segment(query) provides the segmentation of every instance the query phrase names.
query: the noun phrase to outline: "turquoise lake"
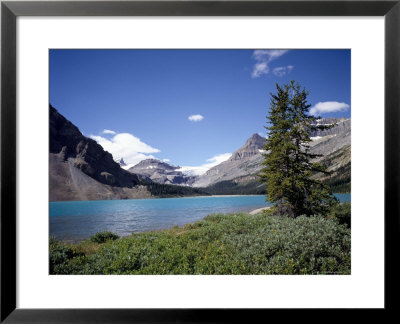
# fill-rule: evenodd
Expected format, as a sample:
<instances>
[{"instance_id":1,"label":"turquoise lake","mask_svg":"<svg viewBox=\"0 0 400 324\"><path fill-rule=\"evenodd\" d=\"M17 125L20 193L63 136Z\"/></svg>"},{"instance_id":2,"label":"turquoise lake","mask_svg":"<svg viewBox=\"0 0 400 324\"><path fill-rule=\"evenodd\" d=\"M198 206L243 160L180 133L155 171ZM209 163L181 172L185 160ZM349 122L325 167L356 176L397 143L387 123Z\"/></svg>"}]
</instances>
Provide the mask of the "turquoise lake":
<instances>
[{"instance_id":1,"label":"turquoise lake","mask_svg":"<svg viewBox=\"0 0 400 324\"><path fill-rule=\"evenodd\" d=\"M169 228L175 225L181 226L188 223L192 223L210 214L217 213L245 212L270 205L265 202L265 196L257 195L250 196L223 196L201 197L175 198L149 199L119 200L87 201L50 202L50 235L62 240L71 241L78 241L89 237L97 232L108 230L116 233L122 237L134 233ZM351 194L334 194L342 202L350 201Z\"/></svg>"}]
</instances>

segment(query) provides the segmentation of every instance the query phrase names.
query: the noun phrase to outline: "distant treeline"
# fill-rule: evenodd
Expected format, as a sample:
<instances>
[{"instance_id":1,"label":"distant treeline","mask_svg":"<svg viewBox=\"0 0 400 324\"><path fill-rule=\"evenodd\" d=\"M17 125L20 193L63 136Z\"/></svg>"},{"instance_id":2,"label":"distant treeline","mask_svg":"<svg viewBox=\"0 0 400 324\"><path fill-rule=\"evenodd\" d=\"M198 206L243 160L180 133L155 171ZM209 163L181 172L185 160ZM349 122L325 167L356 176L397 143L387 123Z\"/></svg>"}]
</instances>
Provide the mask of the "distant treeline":
<instances>
[{"instance_id":1,"label":"distant treeline","mask_svg":"<svg viewBox=\"0 0 400 324\"><path fill-rule=\"evenodd\" d=\"M332 191L332 192L339 193L350 193L351 191L351 163L349 163L341 167L335 172L337 174L324 181L324 183L330 187Z\"/></svg>"},{"instance_id":2,"label":"distant treeline","mask_svg":"<svg viewBox=\"0 0 400 324\"><path fill-rule=\"evenodd\" d=\"M152 195L163 198L173 197L196 196L219 195L266 195L266 185L256 180L244 183L232 180L225 180L207 187L199 188L165 184L161 184L153 182L144 183ZM338 169L338 175L324 181L324 183L328 185L334 193L350 193L351 189L350 165L347 165Z\"/></svg>"},{"instance_id":3,"label":"distant treeline","mask_svg":"<svg viewBox=\"0 0 400 324\"><path fill-rule=\"evenodd\" d=\"M165 184L159 184L154 182L150 183L151 182L147 183L146 182L146 186L152 195L163 198L170 197L191 196L210 195L207 192L199 188L186 187L182 186L173 185Z\"/></svg>"},{"instance_id":4,"label":"distant treeline","mask_svg":"<svg viewBox=\"0 0 400 324\"><path fill-rule=\"evenodd\" d=\"M228 180L219 182L211 186L205 188L201 188L203 191L212 195L266 195L266 186L257 181L253 181L249 183L243 184ZM350 177L335 177L323 182L328 185L333 193L350 193L351 187Z\"/></svg>"},{"instance_id":5,"label":"distant treeline","mask_svg":"<svg viewBox=\"0 0 400 324\"><path fill-rule=\"evenodd\" d=\"M331 191L335 193L350 193L351 191L351 185L350 181L346 180L338 180L336 181L328 180L324 182L326 184L330 187Z\"/></svg>"},{"instance_id":6,"label":"distant treeline","mask_svg":"<svg viewBox=\"0 0 400 324\"><path fill-rule=\"evenodd\" d=\"M208 187L201 189L210 194L215 195L266 195L266 188L265 184L263 184L255 180L256 181L249 182L244 184L236 182L232 180L228 180L226 181L222 181Z\"/></svg>"}]
</instances>

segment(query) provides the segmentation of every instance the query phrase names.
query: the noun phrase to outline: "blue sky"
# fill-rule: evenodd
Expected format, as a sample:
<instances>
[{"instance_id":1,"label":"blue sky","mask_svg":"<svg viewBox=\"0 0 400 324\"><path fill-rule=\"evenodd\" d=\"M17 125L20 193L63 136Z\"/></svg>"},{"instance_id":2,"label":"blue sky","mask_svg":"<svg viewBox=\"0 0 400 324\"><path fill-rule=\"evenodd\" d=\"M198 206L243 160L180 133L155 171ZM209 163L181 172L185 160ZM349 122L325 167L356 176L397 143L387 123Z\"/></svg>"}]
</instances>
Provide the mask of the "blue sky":
<instances>
[{"instance_id":1,"label":"blue sky","mask_svg":"<svg viewBox=\"0 0 400 324\"><path fill-rule=\"evenodd\" d=\"M351 112L350 71L350 50L50 50L50 103L79 128L84 135L94 138L116 158L123 157L128 164L135 164L142 159L153 157L174 164L204 171L209 167L226 159L254 133L266 134L264 128L270 100L270 92L274 92L276 82L282 84L295 80L311 92L308 98L314 113L326 117L350 117Z\"/></svg>"}]
</instances>

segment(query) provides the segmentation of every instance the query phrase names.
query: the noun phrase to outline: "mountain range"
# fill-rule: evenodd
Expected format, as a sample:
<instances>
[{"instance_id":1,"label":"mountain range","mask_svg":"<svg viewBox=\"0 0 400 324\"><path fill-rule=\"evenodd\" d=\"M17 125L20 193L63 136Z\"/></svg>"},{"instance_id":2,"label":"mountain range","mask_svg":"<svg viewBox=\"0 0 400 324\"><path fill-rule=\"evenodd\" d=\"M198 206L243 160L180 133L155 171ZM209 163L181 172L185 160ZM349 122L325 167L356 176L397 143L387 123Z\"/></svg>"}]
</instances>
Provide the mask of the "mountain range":
<instances>
[{"instance_id":1,"label":"mountain range","mask_svg":"<svg viewBox=\"0 0 400 324\"><path fill-rule=\"evenodd\" d=\"M265 139L255 132L239 149L235 151L229 159L209 169L205 174L198 176L187 175L179 170L181 168L153 159L143 160L137 165L129 169L129 171L146 177L156 182L183 185L201 188L210 193L215 194L260 193L265 193L265 186L258 181L258 174L262 167ZM326 165L332 175L315 174L314 178L324 181L339 191L350 191L351 141L351 120L343 118L338 119L332 118L318 120L317 125L336 125L332 128L310 132L311 139L310 148L310 153L323 155L315 160Z\"/></svg>"},{"instance_id":2,"label":"mountain range","mask_svg":"<svg viewBox=\"0 0 400 324\"><path fill-rule=\"evenodd\" d=\"M233 153L229 159L213 167L199 177L183 172L179 166L175 166L155 159L146 159L125 171L126 164L121 156L116 162L110 153L106 152L97 142L82 135L79 129L58 112L54 107L50 106L50 153L49 157L50 173L50 201L71 200L122 199L202 195L213 194L265 194L265 185L259 182L257 175L262 167L265 139L255 132L240 148ZM336 125L329 129L315 131L310 133L312 140L310 149L311 153L323 155L315 160L325 164L331 173L328 177L323 174L316 174L312 176L326 183L336 192L350 192L351 154L351 119L337 119L331 118L318 120L317 124Z\"/></svg>"}]
</instances>

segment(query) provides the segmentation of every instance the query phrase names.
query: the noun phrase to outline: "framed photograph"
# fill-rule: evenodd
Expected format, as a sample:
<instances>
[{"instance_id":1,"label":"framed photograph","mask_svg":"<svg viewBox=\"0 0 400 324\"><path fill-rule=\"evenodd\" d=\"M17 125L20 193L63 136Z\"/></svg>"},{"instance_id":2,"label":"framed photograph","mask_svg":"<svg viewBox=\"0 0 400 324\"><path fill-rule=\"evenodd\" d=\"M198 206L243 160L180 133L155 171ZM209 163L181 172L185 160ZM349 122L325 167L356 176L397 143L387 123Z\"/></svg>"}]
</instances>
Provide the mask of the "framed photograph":
<instances>
[{"instance_id":1,"label":"framed photograph","mask_svg":"<svg viewBox=\"0 0 400 324\"><path fill-rule=\"evenodd\" d=\"M1 322L167 322L232 322L240 312L249 315L275 309L394 309L392 294L399 285L392 259L398 242L399 110L400 4L396 1L143 1L105 2L55 1L39 2L2 1L1 9L1 88Z\"/></svg>"}]
</instances>

